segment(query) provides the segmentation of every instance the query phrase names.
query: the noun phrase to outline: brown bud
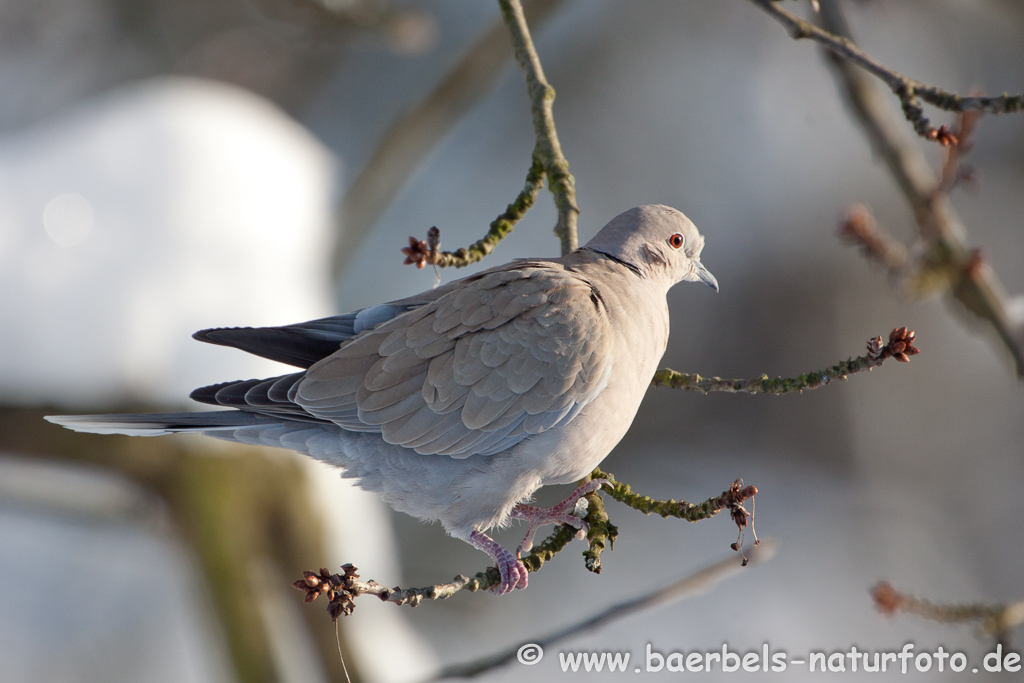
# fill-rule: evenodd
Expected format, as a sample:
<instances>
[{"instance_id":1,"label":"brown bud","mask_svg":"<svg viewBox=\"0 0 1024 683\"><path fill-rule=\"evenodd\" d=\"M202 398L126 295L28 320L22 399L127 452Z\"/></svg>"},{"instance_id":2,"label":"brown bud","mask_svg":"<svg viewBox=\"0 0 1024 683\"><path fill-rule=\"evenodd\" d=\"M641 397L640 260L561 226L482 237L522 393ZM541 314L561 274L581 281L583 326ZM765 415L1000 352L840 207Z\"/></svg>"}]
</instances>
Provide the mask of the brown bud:
<instances>
[{"instance_id":1,"label":"brown bud","mask_svg":"<svg viewBox=\"0 0 1024 683\"><path fill-rule=\"evenodd\" d=\"M426 264L430 249L425 241L417 240L415 237L409 236L409 246L401 249L402 253L406 255L405 265L415 264L419 268L423 268Z\"/></svg>"},{"instance_id":2,"label":"brown bud","mask_svg":"<svg viewBox=\"0 0 1024 683\"><path fill-rule=\"evenodd\" d=\"M891 585L886 582L881 582L872 589L871 593L877 607L882 613L890 616L900 609L901 609L905 602L905 598L896 591Z\"/></svg>"},{"instance_id":3,"label":"brown bud","mask_svg":"<svg viewBox=\"0 0 1024 683\"><path fill-rule=\"evenodd\" d=\"M902 353L894 353L893 356L897 361L904 362L910 361L906 354Z\"/></svg>"},{"instance_id":4,"label":"brown bud","mask_svg":"<svg viewBox=\"0 0 1024 683\"><path fill-rule=\"evenodd\" d=\"M930 129L926 135L928 139L933 140L944 146L957 145L959 141L957 136L953 132L949 130L945 124L943 124L937 129Z\"/></svg>"}]
</instances>

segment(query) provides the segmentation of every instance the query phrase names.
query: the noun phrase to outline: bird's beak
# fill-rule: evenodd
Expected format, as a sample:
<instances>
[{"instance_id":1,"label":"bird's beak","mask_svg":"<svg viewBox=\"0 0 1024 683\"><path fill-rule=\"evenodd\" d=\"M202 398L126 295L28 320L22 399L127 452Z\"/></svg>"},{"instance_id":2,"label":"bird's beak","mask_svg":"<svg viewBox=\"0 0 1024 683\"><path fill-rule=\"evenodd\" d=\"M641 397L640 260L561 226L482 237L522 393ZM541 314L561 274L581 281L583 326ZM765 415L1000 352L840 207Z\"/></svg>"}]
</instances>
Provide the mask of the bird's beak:
<instances>
[{"instance_id":1,"label":"bird's beak","mask_svg":"<svg viewBox=\"0 0 1024 683\"><path fill-rule=\"evenodd\" d=\"M699 281L704 283L717 292L719 291L719 285L714 275L698 260L694 259L692 262L694 266L694 270L692 274L694 281Z\"/></svg>"}]
</instances>

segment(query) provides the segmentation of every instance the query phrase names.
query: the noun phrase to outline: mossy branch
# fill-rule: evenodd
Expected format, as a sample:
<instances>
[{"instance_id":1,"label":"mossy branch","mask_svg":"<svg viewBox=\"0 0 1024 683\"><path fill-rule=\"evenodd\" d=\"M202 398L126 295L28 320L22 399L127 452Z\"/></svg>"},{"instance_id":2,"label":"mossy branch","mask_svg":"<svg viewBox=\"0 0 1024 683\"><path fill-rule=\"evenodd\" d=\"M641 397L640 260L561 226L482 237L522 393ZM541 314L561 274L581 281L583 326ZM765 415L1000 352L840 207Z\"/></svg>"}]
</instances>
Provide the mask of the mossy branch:
<instances>
[{"instance_id":1,"label":"mossy branch","mask_svg":"<svg viewBox=\"0 0 1024 683\"><path fill-rule=\"evenodd\" d=\"M348 564L341 566L342 572L332 574L327 568L321 568L319 572L305 571L303 578L294 582L292 586L305 592L304 602L312 602L324 594L328 600L328 612L335 621L341 616L351 615L355 607L355 599L364 594L376 595L381 601L402 605L417 606L424 600L444 600L463 590L474 592L500 585L501 581L499 570L493 566L470 577L458 575L450 583L442 583L420 588L386 587L373 580L366 581L360 580L356 567ZM576 537L578 530L568 525L560 525L545 541L533 548L530 554L521 559L529 572L536 572Z\"/></svg>"},{"instance_id":2,"label":"mossy branch","mask_svg":"<svg viewBox=\"0 0 1024 683\"><path fill-rule=\"evenodd\" d=\"M615 500L631 508L648 515L655 514L665 518L673 517L692 522L696 522L713 517L724 509L741 505L759 492L755 486L743 486L739 479L723 493L696 504L680 500L658 500L633 492L629 485L618 481L609 473L596 468L591 477L607 479L610 483L603 486L602 490Z\"/></svg>"},{"instance_id":3,"label":"mossy branch","mask_svg":"<svg viewBox=\"0 0 1024 683\"><path fill-rule=\"evenodd\" d=\"M492 252L499 242L511 233L514 227L534 204L537 196L542 186L545 175L542 161L535 155L523 189L512 203L507 206L506 210L491 223L485 236L468 247L459 249L453 252L440 250L440 232L436 228L432 228L427 240L419 240L410 236L409 246L401 249L406 256L405 264L414 264L421 269L426 265L461 268L480 261Z\"/></svg>"},{"instance_id":4,"label":"mossy branch","mask_svg":"<svg viewBox=\"0 0 1024 683\"><path fill-rule=\"evenodd\" d=\"M562 151L554 121L553 110L555 91L546 78L529 30L520 0L498 0L503 18L508 28L517 65L525 76L529 93L536 143L534 157L540 159L548 179L548 184L558 211L558 219L554 231L561 243L561 249L563 256L578 247L577 221L579 208L576 202L574 178L569 172L569 165Z\"/></svg>"},{"instance_id":5,"label":"mossy branch","mask_svg":"<svg viewBox=\"0 0 1024 683\"><path fill-rule=\"evenodd\" d=\"M305 592L304 602L312 602L322 595L326 596L332 621L351 614L355 608L355 599L364 594L373 594L383 601L401 605L417 606L424 600L444 600L463 590L473 592L501 585L498 568L490 567L470 577L459 575L450 582L419 588L386 587L373 580L363 581L352 564L341 566L341 573L333 573L322 567L319 572L305 571L302 578L291 585ZM742 504L758 492L755 486L743 487L738 480L725 492L697 505L673 501L656 501L633 493L629 486L616 481L613 476L596 469L592 477L608 480L602 486L611 497L641 511L696 521L714 516L723 509L728 509L741 532L748 525L749 515ZM618 530L609 522L600 497L596 492L588 495L589 547L583 554L587 569L598 574L601 569L600 555L606 546L612 546ZM560 525L522 560L528 572L537 572L577 536L577 529L569 525ZM740 542L732 544L735 551L740 549Z\"/></svg>"},{"instance_id":6,"label":"mossy branch","mask_svg":"<svg viewBox=\"0 0 1024 683\"><path fill-rule=\"evenodd\" d=\"M915 345L915 333L904 327L895 329L890 333L889 342L883 346L881 337L876 337L868 341L866 355L842 361L828 368L787 378L779 377L771 378L766 375L752 379L723 379L719 377L703 377L698 374L682 373L668 368L657 371L651 385L707 393L714 391L733 393L766 394L783 394L813 389L823 386L835 380L845 380L850 375L869 370L880 365L887 359L893 357L906 363L909 356L919 353Z\"/></svg>"},{"instance_id":7,"label":"mossy branch","mask_svg":"<svg viewBox=\"0 0 1024 683\"><path fill-rule=\"evenodd\" d=\"M406 256L405 264L414 264L421 268L428 264L440 267L463 267L479 261L489 255L500 241L512 232L512 228L534 204L545 177L559 214L554 231L560 241L562 256L578 248L577 221L579 210L576 200L574 177L570 174L568 163L562 151L553 116L554 89L547 80L533 42L520 0L499 0L503 20L509 33L516 63L525 76L529 95L536 142L533 150L531 167L523 190L501 216L491 223L489 231L484 237L468 247L452 252L440 252L438 234L433 232L435 239L419 240L411 236L409 246L402 249Z\"/></svg>"}]
</instances>

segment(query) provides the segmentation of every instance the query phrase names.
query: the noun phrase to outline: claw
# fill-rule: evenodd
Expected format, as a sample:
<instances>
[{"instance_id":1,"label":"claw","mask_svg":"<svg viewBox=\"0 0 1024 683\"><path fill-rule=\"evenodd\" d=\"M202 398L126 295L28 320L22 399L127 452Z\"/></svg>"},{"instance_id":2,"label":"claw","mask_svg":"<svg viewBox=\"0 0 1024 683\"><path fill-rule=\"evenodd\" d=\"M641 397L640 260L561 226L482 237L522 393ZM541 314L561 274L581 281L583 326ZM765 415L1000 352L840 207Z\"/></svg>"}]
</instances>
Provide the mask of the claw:
<instances>
[{"instance_id":1,"label":"claw","mask_svg":"<svg viewBox=\"0 0 1024 683\"><path fill-rule=\"evenodd\" d=\"M595 479L577 488L569 497L549 508L542 508L521 504L515 506L511 512L511 517L528 521L529 525L523 540L517 548L516 557L520 557L532 549L534 537L539 527L545 524L555 523L568 524L579 530L577 538L585 538L590 528L582 518L586 513L585 496L610 482L605 479Z\"/></svg>"},{"instance_id":2,"label":"claw","mask_svg":"<svg viewBox=\"0 0 1024 683\"><path fill-rule=\"evenodd\" d=\"M500 585L491 587L491 591L498 595L502 595L516 589L525 589L528 584L528 573L524 563L516 557L505 548L481 531L473 531L469 537L469 542L476 547L490 555L495 562L501 577Z\"/></svg>"}]
</instances>

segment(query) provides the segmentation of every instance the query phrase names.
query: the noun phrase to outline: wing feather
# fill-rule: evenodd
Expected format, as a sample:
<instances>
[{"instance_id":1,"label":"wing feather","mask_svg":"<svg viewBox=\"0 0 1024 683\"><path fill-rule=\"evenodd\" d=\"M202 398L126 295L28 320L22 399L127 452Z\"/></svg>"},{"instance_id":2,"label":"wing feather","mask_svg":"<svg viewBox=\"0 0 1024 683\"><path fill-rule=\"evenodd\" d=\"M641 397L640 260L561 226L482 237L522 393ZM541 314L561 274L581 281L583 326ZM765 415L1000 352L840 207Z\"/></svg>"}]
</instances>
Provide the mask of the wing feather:
<instances>
[{"instance_id":1,"label":"wing feather","mask_svg":"<svg viewBox=\"0 0 1024 683\"><path fill-rule=\"evenodd\" d=\"M423 454L442 454L457 457L501 452L528 436L568 423L607 385L613 359L605 352L610 332L603 310L591 300L592 286L581 274L566 270L556 263L522 262L471 277L420 306L380 322L370 330L351 339L330 356L316 363L287 392L288 397L314 417L332 421L346 429L378 431L388 443L399 444Z\"/></svg>"}]
</instances>

